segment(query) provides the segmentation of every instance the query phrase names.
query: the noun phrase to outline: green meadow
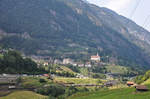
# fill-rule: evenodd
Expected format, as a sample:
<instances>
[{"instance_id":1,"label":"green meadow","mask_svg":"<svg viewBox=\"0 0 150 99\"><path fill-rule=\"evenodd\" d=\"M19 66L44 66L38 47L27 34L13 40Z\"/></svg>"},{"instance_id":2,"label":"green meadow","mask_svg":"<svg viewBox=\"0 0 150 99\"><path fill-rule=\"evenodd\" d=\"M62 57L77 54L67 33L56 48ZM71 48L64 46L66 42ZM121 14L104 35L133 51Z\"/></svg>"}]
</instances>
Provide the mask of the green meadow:
<instances>
[{"instance_id":1,"label":"green meadow","mask_svg":"<svg viewBox=\"0 0 150 99\"><path fill-rule=\"evenodd\" d=\"M122 89L116 89L110 90L106 89L108 90L103 90L94 92L78 93L68 98L69 99L150 99L150 91L146 92L137 92L135 88L124 88Z\"/></svg>"},{"instance_id":2,"label":"green meadow","mask_svg":"<svg viewBox=\"0 0 150 99\"><path fill-rule=\"evenodd\" d=\"M55 80L57 82L69 83L80 84L102 84L99 82L104 82L104 80L96 79L92 78L82 79L78 78L74 78L60 77L56 77Z\"/></svg>"},{"instance_id":3,"label":"green meadow","mask_svg":"<svg viewBox=\"0 0 150 99\"><path fill-rule=\"evenodd\" d=\"M0 97L0 99L48 99L48 97L46 96L40 95L35 93L31 91L17 91L15 92L14 92L10 94L9 95L4 97Z\"/></svg>"}]
</instances>

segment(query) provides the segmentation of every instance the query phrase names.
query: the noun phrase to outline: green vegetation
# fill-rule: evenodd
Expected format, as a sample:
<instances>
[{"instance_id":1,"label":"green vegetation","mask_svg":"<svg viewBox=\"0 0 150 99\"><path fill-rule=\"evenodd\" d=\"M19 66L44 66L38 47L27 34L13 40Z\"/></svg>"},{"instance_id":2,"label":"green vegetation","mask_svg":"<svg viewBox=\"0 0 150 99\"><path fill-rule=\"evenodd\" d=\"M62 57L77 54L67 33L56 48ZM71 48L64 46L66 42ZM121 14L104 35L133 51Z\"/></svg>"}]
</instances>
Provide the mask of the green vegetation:
<instances>
[{"instance_id":1,"label":"green vegetation","mask_svg":"<svg viewBox=\"0 0 150 99\"><path fill-rule=\"evenodd\" d=\"M64 66L58 66L55 73L53 73L59 76L68 77L75 77L76 73L69 68Z\"/></svg>"},{"instance_id":2,"label":"green vegetation","mask_svg":"<svg viewBox=\"0 0 150 99\"><path fill-rule=\"evenodd\" d=\"M3 97L0 97L0 99L48 99L48 97L46 96L40 95L30 91L16 91L12 93L7 96Z\"/></svg>"},{"instance_id":3,"label":"green vegetation","mask_svg":"<svg viewBox=\"0 0 150 99\"><path fill-rule=\"evenodd\" d=\"M45 78L35 77L25 77L21 79L21 86L24 88L39 88L45 85L46 84L51 84L52 82L52 81ZM41 79L45 80L43 81L45 82L42 81L41 83Z\"/></svg>"},{"instance_id":4,"label":"green vegetation","mask_svg":"<svg viewBox=\"0 0 150 99\"><path fill-rule=\"evenodd\" d=\"M107 71L105 67L103 66L92 66L92 68L88 70L91 71L95 73L106 73Z\"/></svg>"},{"instance_id":5,"label":"green vegetation","mask_svg":"<svg viewBox=\"0 0 150 99\"><path fill-rule=\"evenodd\" d=\"M2 53L1 55L0 53L0 59L4 58L3 57Z\"/></svg>"},{"instance_id":6,"label":"green vegetation","mask_svg":"<svg viewBox=\"0 0 150 99\"><path fill-rule=\"evenodd\" d=\"M99 79L97 78L101 79L105 79L107 77L103 74L97 73L93 73L92 76L92 78L96 78Z\"/></svg>"},{"instance_id":7,"label":"green vegetation","mask_svg":"<svg viewBox=\"0 0 150 99\"><path fill-rule=\"evenodd\" d=\"M102 84L103 81L100 82L102 83L98 83L101 81L99 79L87 78L87 79L73 78L57 77L56 76L55 81L65 83L69 83L80 84Z\"/></svg>"},{"instance_id":8,"label":"green vegetation","mask_svg":"<svg viewBox=\"0 0 150 99\"><path fill-rule=\"evenodd\" d=\"M48 72L49 70L51 74L54 74L58 76L71 77L75 77L76 76L76 72L75 72L69 68L65 66L55 64L51 64L45 67L45 68Z\"/></svg>"},{"instance_id":9,"label":"green vegetation","mask_svg":"<svg viewBox=\"0 0 150 99\"><path fill-rule=\"evenodd\" d=\"M128 69L126 67L120 66L115 66L117 65L113 66L106 66L107 71L111 73L122 74L126 73L127 71L128 73Z\"/></svg>"},{"instance_id":10,"label":"green vegetation","mask_svg":"<svg viewBox=\"0 0 150 99\"><path fill-rule=\"evenodd\" d=\"M30 74L43 73L45 72L45 70L37 68L37 64L29 58L23 58L19 52L15 51L9 51L5 53L4 54L2 58L0 58L0 73L26 73Z\"/></svg>"},{"instance_id":11,"label":"green vegetation","mask_svg":"<svg viewBox=\"0 0 150 99\"><path fill-rule=\"evenodd\" d=\"M57 84L51 84L47 87L38 89L37 92L38 93L45 95L50 95L54 97L57 97L61 95L65 94L65 87L62 86Z\"/></svg>"},{"instance_id":12,"label":"green vegetation","mask_svg":"<svg viewBox=\"0 0 150 99\"><path fill-rule=\"evenodd\" d=\"M60 68L63 72L64 71L71 73L76 74L73 70L70 69L65 66L60 66Z\"/></svg>"},{"instance_id":13,"label":"green vegetation","mask_svg":"<svg viewBox=\"0 0 150 99\"><path fill-rule=\"evenodd\" d=\"M117 89L109 90L104 90L93 92L79 93L72 96L66 99L149 99L150 95L150 91L146 92L138 92L134 89L136 88L125 88L121 89Z\"/></svg>"},{"instance_id":14,"label":"green vegetation","mask_svg":"<svg viewBox=\"0 0 150 99\"><path fill-rule=\"evenodd\" d=\"M150 70L148 71L143 75L140 75L138 76L134 79L136 83L141 84L139 83L143 83L146 84L144 83L148 84L150 77ZM150 83L149 82L149 84L150 84Z\"/></svg>"},{"instance_id":15,"label":"green vegetation","mask_svg":"<svg viewBox=\"0 0 150 99\"><path fill-rule=\"evenodd\" d=\"M145 85L149 85L150 83L150 78L148 79L141 84Z\"/></svg>"},{"instance_id":16,"label":"green vegetation","mask_svg":"<svg viewBox=\"0 0 150 99\"><path fill-rule=\"evenodd\" d=\"M88 68L80 68L80 73L84 75L88 75L89 71Z\"/></svg>"},{"instance_id":17,"label":"green vegetation","mask_svg":"<svg viewBox=\"0 0 150 99\"><path fill-rule=\"evenodd\" d=\"M118 74L124 76L136 76L136 75L141 73L141 71L139 70L133 69L129 67L122 66L116 65L107 65L109 66L105 66L107 72L109 73Z\"/></svg>"},{"instance_id":18,"label":"green vegetation","mask_svg":"<svg viewBox=\"0 0 150 99\"><path fill-rule=\"evenodd\" d=\"M70 68L73 72L80 73L80 71L79 67L70 65L66 66L69 68Z\"/></svg>"}]
</instances>

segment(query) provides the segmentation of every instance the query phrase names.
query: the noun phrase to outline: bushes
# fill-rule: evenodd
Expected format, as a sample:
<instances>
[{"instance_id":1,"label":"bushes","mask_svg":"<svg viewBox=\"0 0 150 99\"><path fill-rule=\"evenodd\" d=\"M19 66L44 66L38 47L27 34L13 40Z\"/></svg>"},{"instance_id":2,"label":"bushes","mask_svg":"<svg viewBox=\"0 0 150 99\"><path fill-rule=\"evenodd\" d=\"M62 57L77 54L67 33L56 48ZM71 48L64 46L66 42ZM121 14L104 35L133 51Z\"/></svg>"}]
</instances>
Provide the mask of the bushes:
<instances>
[{"instance_id":1,"label":"bushes","mask_svg":"<svg viewBox=\"0 0 150 99\"><path fill-rule=\"evenodd\" d=\"M56 84L53 84L48 87L38 89L37 92L38 93L40 94L49 96L50 99L66 99L66 97L70 96L78 92L85 92L90 91L85 87L83 87L77 88L73 86L68 87L64 87L60 85Z\"/></svg>"},{"instance_id":2,"label":"bushes","mask_svg":"<svg viewBox=\"0 0 150 99\"><path fill-rule=\"evenodd\" d=\"M149 79L150 77L150 71L148 71L142 76L143 75L137 76L134 80L135 82L139 84Z\"/></svg>"},{"instance_id":3,"label":"bushes","mask_svg":"<svg viewBox=\"0 0 150 99\"><path fill-rule=\"evenodd\" d=\"M66 66L75 72L80 73L80 71L79 67L70 65L68 66Z\"/></svg>"},{"instance_id":4,"label":"bushes","mask_svg":"<svg viewBox=\"0 0 150 99\"><path fill-rule=\"evenodd\" d=\"M58 97L59 95L63 95L65 92L65 88L63 86L55 84L54 84L50 85L50 86L46 88L42 88L38 89L38 91L37 92L43 95L50 95L54 97Z\"/></svg>"},{"instance_id":5,"label":"bushes","mask_svg":"<svg viewBox=\"0 0 150 99\"><path fill-rule=\"evenodd\" d=\"M66 72L60 72L56 73L56 75L66 77L74 77L76 76L72 73Z\"/></svg>"},{"instance_id":6,"label":"bushes","mask_svg":"<svg viewBox=\"0 0 150 99\"><path fill-rule=\"evenodd\" d=\"M48 82L44 79L39 79L39 82L41 83L45 83Z\"/></svg>"},{"instance_id":7,"label":"bushes","mask_svg":"<svg viewBox=\"0 0 150 99\"><path fill-rule=\"evenodd\" d=\"M92 75L93 78L97 78L104 79L107 77L103 74L100 74L96 73Z\"/></svg>"},{"instance_id":8,"label":"bushes","mask_svg":"<svg viewBox=\"0 0 150 99\"><path fill-rule=\"evenodd\" d=\"M78 89L72 86L66 89L66 95L69 96L77 92L78 90Z\"/></svg>"},{"instance_id":9,"label":"bushes","mask_svg":"<svg viewBox=\"0 0 150 99\"><path fill-rule=\"evenodd\" d=\"M0 72L5 73L20 73L35 74L37 72L43 72L45 71L38 68L37 69L37 65L32 59L28 58L23 58L19 52L15 51L9 51L5 53L4 54L2 59L0 59L0 70L1 70Z\"/></svg>"}]
</instances>

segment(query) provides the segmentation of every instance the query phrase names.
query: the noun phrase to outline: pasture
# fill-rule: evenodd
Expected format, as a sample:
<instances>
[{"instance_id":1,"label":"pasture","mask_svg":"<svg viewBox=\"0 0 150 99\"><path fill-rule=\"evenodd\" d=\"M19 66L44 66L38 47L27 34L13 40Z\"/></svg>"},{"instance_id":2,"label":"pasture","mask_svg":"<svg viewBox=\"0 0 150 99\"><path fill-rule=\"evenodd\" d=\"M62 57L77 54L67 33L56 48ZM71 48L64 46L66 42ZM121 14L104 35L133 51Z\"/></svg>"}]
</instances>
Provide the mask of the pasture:
<instances>
[{"instance_id":1,"label":"pasture","mask_svg":"<svg viewBox=\"0 0 150 99\"><path fill-rule=\"evenodd\" d=\"M48 97L46 96L40 95L30 91L16 91L4 97L0 97L0 99L48 99Z\"/></svg>"},{"instance_id":2,"label":"pasture","mask_svg":"<svg viewBox=\"0 0 150 99\"><path fill-rule=\"evenodd\" d=\"M137 92L135 88L121 88L123 89L119 89L107 90L109 89L94 92L78 93L68 98L69 99L149 99L150 95L150 91L146 92Z\"/></svg>"}]
</instances>

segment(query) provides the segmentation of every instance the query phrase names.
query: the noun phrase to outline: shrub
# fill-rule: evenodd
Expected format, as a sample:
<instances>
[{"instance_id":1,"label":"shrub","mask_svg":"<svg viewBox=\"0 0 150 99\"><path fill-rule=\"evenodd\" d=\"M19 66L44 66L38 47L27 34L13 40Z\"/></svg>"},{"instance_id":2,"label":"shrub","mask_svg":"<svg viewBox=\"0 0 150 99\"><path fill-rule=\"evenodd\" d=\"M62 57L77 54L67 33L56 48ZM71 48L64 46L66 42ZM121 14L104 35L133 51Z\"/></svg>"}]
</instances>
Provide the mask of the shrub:
<instances>
[{"instance_id":1,"label":"shrub","mask_svg":"<svg viewBox=\"0 0 150 99\"><path fill-rule=\"evenodd\" d=\"M66 93L68 97L69 96L79 91L78 90L78 89L72 86L70 86L70 87L66 89Z\"/></svg>"},{"instance_id":2,"label":"shrub","mask_svg":"<svg viewBox=\"0 0 150 99\"><path fill-rule=\"evenodd\" d=\"M46 88L42 88L38 89L38 91L37 92L43 95L50 95L54 97L57 97L64 94L65 92L65 88L62 86L57 84L54 84L50 85L50 86Z\"/></svg>"},{"instance_id":3,"label":"shrub","mask_svg":"<svg viewBox=\"0 0 150 99\"><path fill-rule=\"evenodd\" d=\"M49 98L47 99L57 99L53 96L49 95Z\"/></svg>"},{"instance_id":4,"label":"shrub","mask_svg":"<svg viewBox=\"0 0 150 99\"><path fill-rule=\"evenodd\" d=\"M44 79L39 79L39 82L41 83L45 83L48 82Z\"/></svg>"}]
</instances>

